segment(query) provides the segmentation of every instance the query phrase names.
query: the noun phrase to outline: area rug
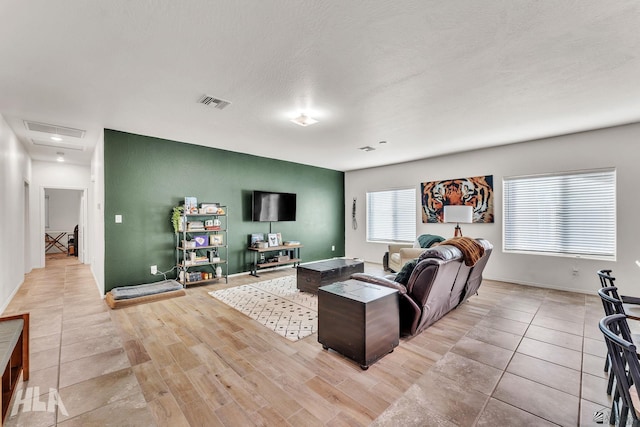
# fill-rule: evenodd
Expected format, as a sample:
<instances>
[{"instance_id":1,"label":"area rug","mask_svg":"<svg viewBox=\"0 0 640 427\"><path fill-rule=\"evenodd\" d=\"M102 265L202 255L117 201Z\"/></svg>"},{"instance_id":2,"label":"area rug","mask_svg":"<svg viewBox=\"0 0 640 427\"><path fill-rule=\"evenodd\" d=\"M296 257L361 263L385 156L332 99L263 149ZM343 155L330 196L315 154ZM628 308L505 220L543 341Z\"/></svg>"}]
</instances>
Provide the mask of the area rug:
<instances>
[{"instance_id":1,"label":"area rug","mask_svg":"<svg viewBox=\"0 0 640 427\"><path fill-rule=\"evenodd\" d=\"M299 291L296 287L296 276L287 276L266 281L209 292L211 296L215 298L257 321L264 326L289 340L294 341L307 337L317 331L317 296L313 294Z\"/></svg>"}]
</instances>

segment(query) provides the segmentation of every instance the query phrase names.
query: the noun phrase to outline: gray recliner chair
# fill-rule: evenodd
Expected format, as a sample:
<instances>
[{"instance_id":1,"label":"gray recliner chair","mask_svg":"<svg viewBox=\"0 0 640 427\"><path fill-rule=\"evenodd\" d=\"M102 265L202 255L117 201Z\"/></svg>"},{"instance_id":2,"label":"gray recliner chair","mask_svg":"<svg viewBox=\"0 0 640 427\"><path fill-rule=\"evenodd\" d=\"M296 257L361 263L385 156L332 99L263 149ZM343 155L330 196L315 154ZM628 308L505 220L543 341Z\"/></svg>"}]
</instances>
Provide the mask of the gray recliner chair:
<instances>
[{"instance_id":1,"label":"gray recliner chair","mask_svg":"<svg viewBox=\"0 0 640 427\"><path fill-rule=\"evenodd\" d=\"M486 239L474 239L484 250L483 255L472 265L466 265L462 251L455 246L447 245L440 245L424 250L418 259L410 275L406 285L386 277L381 277L363 273L358 273L351 276L353 279L397 289L399 293L400 308L399 312L401 331L403 335L416 335L476 293L482 281L482 274L492 250L493 246Z\"/></svg>"}]
</instances>

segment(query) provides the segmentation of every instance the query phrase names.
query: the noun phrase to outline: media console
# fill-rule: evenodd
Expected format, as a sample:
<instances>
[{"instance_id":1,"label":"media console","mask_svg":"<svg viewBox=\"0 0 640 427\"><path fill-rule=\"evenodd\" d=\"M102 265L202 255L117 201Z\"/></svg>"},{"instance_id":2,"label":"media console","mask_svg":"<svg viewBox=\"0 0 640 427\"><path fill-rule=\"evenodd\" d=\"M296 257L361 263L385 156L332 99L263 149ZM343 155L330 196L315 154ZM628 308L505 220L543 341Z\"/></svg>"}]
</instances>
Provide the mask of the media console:
<instances>
[{"instance_id":1,"label":"media console","mask_svg":"<svg viewBox=\"0 0 640 427\"><path fill-rule=\"evenodd\" d=\"M272 246L264 248L248 247L249 251L253 252L253 260L251 266L251 270L250 274L258 278L257 270L281 265L294 264L293 267L297 267L301 263L300 250L304 245L298 244L293 245L288 245ZM287 255L272 261L258 262L258 254L272 253L273 252L287 252Z\"/></svg>"}]
</instances>

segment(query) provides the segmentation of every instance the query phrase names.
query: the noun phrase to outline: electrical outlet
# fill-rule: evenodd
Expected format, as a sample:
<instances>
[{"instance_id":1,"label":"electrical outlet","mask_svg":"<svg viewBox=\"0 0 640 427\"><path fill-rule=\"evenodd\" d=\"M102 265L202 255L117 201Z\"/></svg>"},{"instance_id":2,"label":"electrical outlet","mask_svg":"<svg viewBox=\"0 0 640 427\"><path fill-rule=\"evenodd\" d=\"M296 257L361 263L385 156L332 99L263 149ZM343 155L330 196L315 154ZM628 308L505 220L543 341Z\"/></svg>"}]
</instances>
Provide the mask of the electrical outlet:
<instances>
[{"instance_id":1,"label":"electrical outlet","mask_svg":"<svg viewBox=\"0 0 640 427\"><path fill-rule=\"evenodd\" d=\"M157 265L154 265L150 266L150 273L153 275L157 274Z\"/></svg>"},{"instance_id":2,"label":"electrical outlet","mask_svg":"<svg viewBox=\"0 0 640 427\"><path fill-rule=\"evenodd\" d=\"M572 272L573 275L575 276L579 275L579 269L577 267L573 267Z\"/></svg>"},{"instance_id":3,"label":"electrical outlet","mask_svg":"<svg viewBox=\"0 0 640 427\"><path fill-rule=\"evenodd\" d=\"M333 251L335 251L335 247L333 244L331 247L332 252Z\"/></svg>"}]
</instances>

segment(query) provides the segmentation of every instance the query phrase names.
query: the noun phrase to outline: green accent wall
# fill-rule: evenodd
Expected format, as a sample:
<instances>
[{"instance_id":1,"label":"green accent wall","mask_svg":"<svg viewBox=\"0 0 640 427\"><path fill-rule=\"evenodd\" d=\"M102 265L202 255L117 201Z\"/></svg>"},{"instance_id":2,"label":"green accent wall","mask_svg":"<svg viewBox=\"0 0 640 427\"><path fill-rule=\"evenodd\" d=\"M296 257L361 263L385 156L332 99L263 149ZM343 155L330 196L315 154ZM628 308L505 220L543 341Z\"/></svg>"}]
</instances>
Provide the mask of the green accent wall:
<instances>
[{"instance_id":1,"label":"green accent wall","mask_svg":"<svg viewBox=\"0 0 640 427\"><path fill-rule=\"evenodd\" d=\"M252 254L246 250L250 233L267 233L280 232L284 240L299 240L304 246L301 250L302 262L345 256L344 173L337 171L267 158L105 129L104 140L105 202L105 292L115 287L133 285L161 280L163 276L151 276L150 265L157 265L160 272L170 270L175 264L175 237L170 219L172 208L183 203L185 196L195 196L200 202L217 202L228 207L229 274L249 271ZM290 222L251 222L251 196L253 190L278 191L297 194L297 220ZM122 215L123 223L115 224L115 215ZM167 277L176 278L174 269Z\"/></svg>"}]
</instances>

